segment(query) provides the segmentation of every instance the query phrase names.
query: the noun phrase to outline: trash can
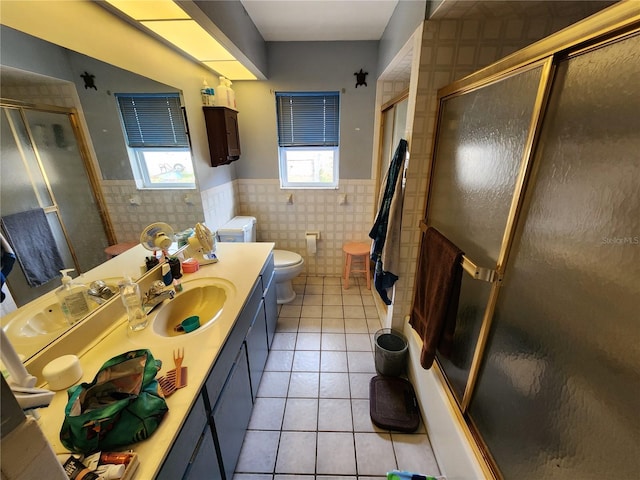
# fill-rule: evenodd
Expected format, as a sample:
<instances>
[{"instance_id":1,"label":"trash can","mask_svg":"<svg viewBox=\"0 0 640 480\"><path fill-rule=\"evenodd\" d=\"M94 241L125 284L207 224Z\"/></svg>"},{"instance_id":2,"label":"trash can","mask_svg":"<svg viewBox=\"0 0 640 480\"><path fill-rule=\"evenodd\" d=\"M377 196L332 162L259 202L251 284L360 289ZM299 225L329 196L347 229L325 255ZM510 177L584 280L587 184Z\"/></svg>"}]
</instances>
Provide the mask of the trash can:
<instances>
[{"instance_id":1,"label":"trash can","mask_svg":"<svg viewBox=\"0 0 640 480\"><path fill-rule=\"evenodd\" d=\"M399 376L404 373L408 348L408 343L406 337L401 333L395 330L389 329L382 329L377 331L374 337L375 343L375 364L376 370L380 375L391 376Z\"/></svg>"}]
</instances>

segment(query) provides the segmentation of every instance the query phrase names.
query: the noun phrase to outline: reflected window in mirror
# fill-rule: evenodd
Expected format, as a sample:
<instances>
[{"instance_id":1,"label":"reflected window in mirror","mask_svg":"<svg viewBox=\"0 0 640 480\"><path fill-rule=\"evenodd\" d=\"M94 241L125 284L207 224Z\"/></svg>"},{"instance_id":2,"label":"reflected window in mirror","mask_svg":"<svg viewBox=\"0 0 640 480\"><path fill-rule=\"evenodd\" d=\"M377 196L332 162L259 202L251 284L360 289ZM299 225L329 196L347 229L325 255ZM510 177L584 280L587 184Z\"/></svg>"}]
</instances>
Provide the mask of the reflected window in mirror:
<instances>
[{"instance_id":1,"label":"reflected window in mirror","mask_svg":"<svg viewBox=\"0 0 640 480\"><path fill-rule=\"evenodd\" d=\"M180 104L180 96L176 93L166 94L116 94L123 129L129 150L131 163L138 189L166 189L177 188L182 189L195 188L195 178L184 112Z\"/></svg>"}]
</instances>

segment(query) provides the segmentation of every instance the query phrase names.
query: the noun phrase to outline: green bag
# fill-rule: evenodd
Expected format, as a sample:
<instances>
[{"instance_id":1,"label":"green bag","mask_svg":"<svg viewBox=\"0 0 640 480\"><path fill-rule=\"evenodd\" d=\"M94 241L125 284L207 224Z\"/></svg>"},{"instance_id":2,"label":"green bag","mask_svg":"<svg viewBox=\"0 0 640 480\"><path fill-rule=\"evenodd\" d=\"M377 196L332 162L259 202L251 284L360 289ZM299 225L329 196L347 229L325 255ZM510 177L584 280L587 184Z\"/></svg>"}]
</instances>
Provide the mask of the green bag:
<instances>
[{"instance_id":1,"label":"green bag","mask_svg":"<svg viewBox=\"0 0 640 480\"><path fill-rule=\"evenodd\" d=\"M68 389L69 400L65 409L65 416L60 434L60 440L65 447L74 452L86 454L115 449L141 441L149 437L158 427L168 410L166 402L155 377L161 366L161 360L155 360L149 350L142 349L124 353L109 360L103 365L91 383L83 383Z\"/></svg>"}]
</instances>

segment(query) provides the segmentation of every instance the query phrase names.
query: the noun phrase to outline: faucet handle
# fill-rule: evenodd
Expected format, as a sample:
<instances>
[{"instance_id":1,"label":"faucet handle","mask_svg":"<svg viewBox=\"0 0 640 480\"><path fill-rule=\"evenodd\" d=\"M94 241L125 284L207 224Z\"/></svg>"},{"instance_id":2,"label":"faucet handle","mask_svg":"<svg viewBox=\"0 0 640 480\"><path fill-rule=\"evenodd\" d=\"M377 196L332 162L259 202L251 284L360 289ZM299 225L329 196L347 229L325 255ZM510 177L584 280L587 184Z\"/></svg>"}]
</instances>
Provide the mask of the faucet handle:
<instances>
[{"instance_id":1,"label":"faucet handle","mask_svg":"<svg viewBox=\"0 0 640 480\"><path fill-rule=\"evenodd\" d=\"M164 290L165 289L165 285L163 281L159 280L153 282L149 290L148 295L157 295L161 294Z\"/></svg>"}]
</instances>

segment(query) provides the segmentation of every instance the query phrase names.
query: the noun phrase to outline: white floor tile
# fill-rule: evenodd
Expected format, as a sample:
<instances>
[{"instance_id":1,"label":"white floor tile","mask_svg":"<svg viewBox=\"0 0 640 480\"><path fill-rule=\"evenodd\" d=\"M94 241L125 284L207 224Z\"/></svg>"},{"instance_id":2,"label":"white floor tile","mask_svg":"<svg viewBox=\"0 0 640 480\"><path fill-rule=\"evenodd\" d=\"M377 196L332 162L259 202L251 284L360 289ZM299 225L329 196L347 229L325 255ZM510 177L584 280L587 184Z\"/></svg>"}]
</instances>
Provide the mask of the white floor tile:
<instances>
[{"instance_id":1,"label":"white floor tile","mask_svg":"<svg viewBox=\"0 0 640 480\"><path fill-rule=\"evenodd\" d=\"M356 470L354 444L353 433L318 432L316 470L317 474L332 475L356 475Z\"/></svg>"},{"instance_id":2,"label":"white floor tile","mask_svg":"<svg viewBox=\"0 0 640 480\"><path fill-rule=\"evenodd\" d=\"M299 432L283 431L281 434L275 469L275 473L293 473L298 474L315 473L316 447L316 432Z\"/></svg>"},{"instance_id":3,"label":"white floor tile","mask_svg":"<svg viewBox=\"0 0 640 480\"><path fill-rule=\"evenodd\" d=\"M286 318L299 318L302 310L302 306L297 305L286 304L282 306L279 316L279 320L278 323L280 323L280 320Z\"/></svg>"},{"instance_id":4,"label":"white floor tile","mask_svg":"<svg viewBox=\"0 0 640 480\"><path fill-rule=\"evenodd\" d=\"M385 430L376 426L371 419L370 412L370 403L369 399L351 399L352 406L352 410L354 429L355 432L377 432L381 433Z\"/></svg>"},{"instance_id":5,"label":"white floor tile","mask_svg":"<svg viewBox=\"0 0 640 480\"><path fill-rule=\"evenodd\" d=\"M349 351L347 353L349 372L371 373L376 374L373 352L367 352Z\"/></svg>"},{"instance_id":6,"label":"white floor tile","mask_svg":"<svg viewBox=\"0 0 640 480\"><path fill-rule=\"evenodd\" d=\"M426 434L393 434L391 435L398 464L398 470L410 471L435 476L440 475L440 471L433 453L430 442Z\"/></svg>"},{"instance_id":7,"label":"white floor tile","mask_svg":"<svg viewBox=\"0 0 640 480\"><path fill-rule=\"evenodd\" d=\"M282 372L291 370L293 361L294 352L289 350L272 350L267 358L267 362L265 366L265 371L278 371Z\"/></svg>"},{"instance_id":8,"label":"white floor tile","mask_svg":"<svg viewBox=\"0 0 640 480\"><path fill-rule=\"evenodd\" d=\"M284 420L282 426L282 430L299 431L313 431L317 430L318 405L318 400L314 398L289 398L286 402L286 406L284 414Z\"/></svg>"},{"instance_id":9,"label":"white floor tile","mask_svg":"<svg viewBox=\"0 0 640 480\"><path fill-rule=\"evenodd\" d=\"M319 389L319 373L303 372L292 372L289 388L288 397L295 398L314 398L318 397Z\"/></svg>"},{"instance_id":10,"label":"white floor tile","mask_svg":"<svg viewBox=\"0 0 640 480\"><path fill-rule=\"evenodd\" d=\"M298 333L296 345L296 350L320 350L320 343L321 337L320 333Z\"/></svg>"},{"instance_id":11,"label":"white floor tile","mask_svg":"<svg viewBox=\"0 0 640 480\"><path fill-rule=\"evenodd\" d=\"M391 438L389 434L368 433L354 433L358 473L362 475L386 475L387 472L397 468Z\"/></svg>"},{"instance_id":12,"label":"white floor tile","mask_svg":"<svg viewBox=\"0 0 640 480\"><path fill-rule=\"evenodd\" d=\"M344 333L322 333L321 342L321 347L323 351L342 351L346 350L345 335Z\"/></svg>"},{"instance_id":13,"label":"white floor tile","mask_svg":"<svg viewBox=\"0 0 640 480\"><path fill-rule=\"evenodd\" d=\"M295 371L318 372L320 365L320 351L302 350L296 350L294 355L293 362L292 370Z\"/></svg>"},{"instance_id":14,"label":"white floor tile","mask_svg":"<svg viewBox=\"0 0 640 480\"><path fill-rule=\"evenodd\" d=\"M363 304L361 297L357 295L345 295L343 301L343 305L346 306L360 306L360 308Z\"/></svg>"},{"instance_id":15,"label":"white floor tile","mask_svg":"<svg viewBox=\"0 0 640 480\"><path fill-rule=\"evenodd\" d=\"M299 321L299 317L279 317L278 322L276 328L276 332L297 332L298 328Z\"/></svg>"},{"instance_id":16,"label":"white floor tile","mask_svg":"<svg viewBox=\"0 0 640 480\"><path fill-rule=\"evenodd\" d=\"M234 474L233 476L233 480L270 480L272 479L272 475L268 474Z\"/></svg>"},{"instance_id":17,"label":"white floor tile","mask_svg":"<svg viewBox=\"0 0 640 480\"><path fill-rule=\"evenodd\" d=\"M303 305L301 315L301 317L306 317L321 318L322 316L322 306L320 305Z\"/></svg>"},{"instance_id":18,"label":"white floor tile","mask_svg":"<svg viewBox=\"0 0 640 480\"><path fill-rule=\"evenodd\" d=\"M349 374L343 373L321 372L320 375L320 391L319 396L322 398L350 398L350 391Z\"/></svg>"},{"instance_id":19,"label":"white floor tile","mask_svg":"<svg viewBox=\"0 0 640 480\"><path fill-rule=\"evenodd\" d=\"M347 350L352 351L372 351L372 346L370 334L366 333L350 333L346 335L346 342Z\"/></svg>"},{"instance_id":20,"label":"white floor tile","mask_svg":"<svg viewBox=\"0 0 640 480\"><path fill-rule=\"evenodd\" d=\"M351 398L364 399L369 399L369 387L371 378L374 376L372 373L358 373L350 372L349 377L351 393Z\"/></svg>"},{"instance_id":21,"label":"white floor tile","mask_svg":"<svg viewBox=\"0 0 640 480\"><path fill-rule=\"evenodd\" d=\"M322 319L320 318L305 317L300 319L298 330L299 333L317 333L321 332Z\"/></svg>"},{"instance_id":22,"label":"white floor tile","mask_svg":"<svg viewBox=\"0 0 640 480\"><path fill-rule=\"evenodd\" d=\"M290 379L290 372L271 372L265 371L263 374L258 391L258 397L286 397L287 395Z\"/></svg>"},{"instance_id":23,"label":"white floor tile","mask_svg":"<svg viewBox=\"0 0 640 480\"><path fill-rule=\"evenodd\" d=\"M365 319L351 318L345 318L345 333L369 333L368 325Z\"/></svg>"},{"instance_id":24,"label":"white floor tile","mask_svg":"<svg viewBox=\"0 0 640 480\"><path fill-rule=\"evenodd\" d=\"M281 430L286 400L284 397L280 398L264 397L258 397L255 402L252 413L249 425L249 430Z\"/></svg>"},{"instance_id":25,"label":"white floor tile","mask_svg":"<svg viewBox=\"0 0 640 480\"><path fill-rule=\"evenodd\" d=\"M318 431L334 431L332 432L344 431L353 432L353 425L350 399L330 399L322 398L319 400L318 423Z\"/></svg>"},{"instance_id":26,"label":"white floor tile","mask_svg":"<svg viewBox=\"0 0 640 480\"><path fill-rule=\"evenodd\" d=\"M243 473L262 473L273 472L278 448L279 438L281 434L279 431L257 431L249 430L246 434L238 462L236 468L236 472Z\"/></svg>"},{"instance_id":27,"label":"white floor tile","mask_svg":"<svg viewBox=\"0 0 640 480\"><path fill-rule=\"evenodd\" d=\"M280 333L275 333L272 344L271 349L274 350L295 350L296 338L297 334L292 332L278 332Z\"/></svg>"},{"instance_id":28,"label":"white floor tile","mask_svg":"<svg viewBox=\"0 0 640 480\"><path fill-rule=\"evenodd\" d=\"M304 306L315 305L315 306L324 304L323 303L323 295L311 294L305 292L304 298L302 304L304 308Z\"/></svg>"},{"instance_id":29,"label":"white floor tile","mask_svg":"<svg viewBox=\"0 0 640 480\"><path fill-rule=\"evenodd\" d=\"M362 305L357 306L351 305L343 305L344 318L357 318L362 319L366 318L364 308Z\"/></svg>"},{"instance_id":30,"label":"white floor tile","mask_svg":"<svg viewBox=\"0 0 640 480\"><path fill-rule=\"evenodd\" d=\"M342 351L321 351L321 364L320 368L322 372L348 372L348 368L346 352Z\"/></svg>"},{"instance_id":31,"label":"white floor tile","mask_svg":"<svg viewBox=\"0 0 640 480\"><path fill-rule=\"evenodd\" d=\"M324 319L344 319L343 305L337 305L333 306L329 305L323 307L323 316L322 314L323 321L323 331L327 331L324 328ZM343 327L344 330L344 324Z\"/></svg>"}]
</instances>

